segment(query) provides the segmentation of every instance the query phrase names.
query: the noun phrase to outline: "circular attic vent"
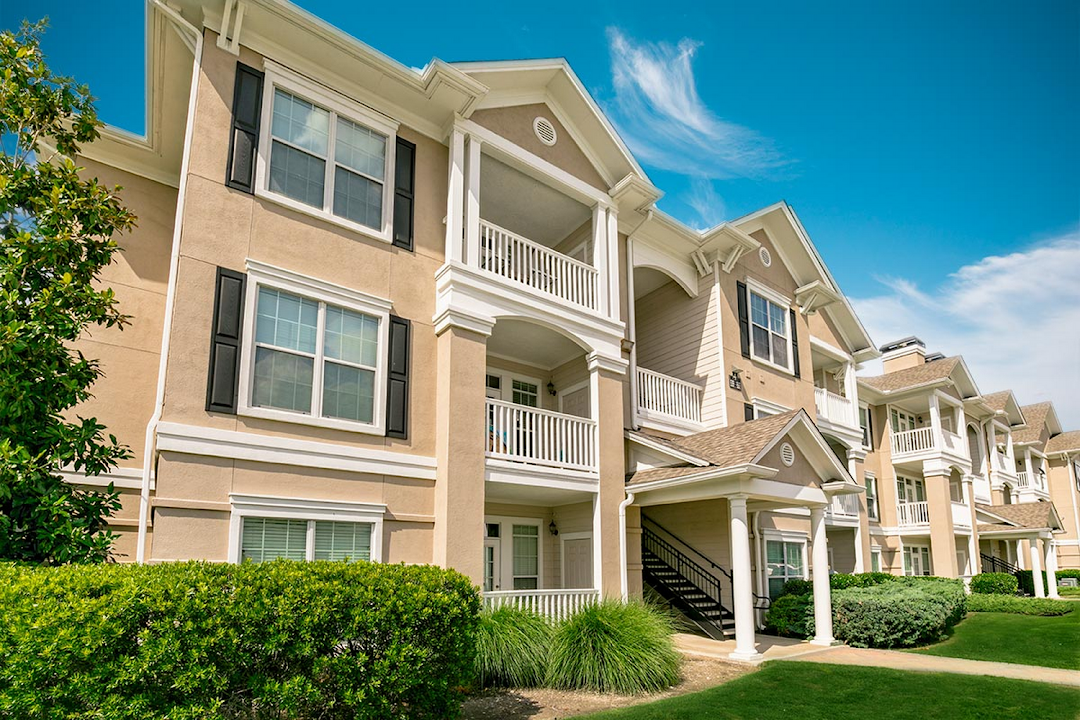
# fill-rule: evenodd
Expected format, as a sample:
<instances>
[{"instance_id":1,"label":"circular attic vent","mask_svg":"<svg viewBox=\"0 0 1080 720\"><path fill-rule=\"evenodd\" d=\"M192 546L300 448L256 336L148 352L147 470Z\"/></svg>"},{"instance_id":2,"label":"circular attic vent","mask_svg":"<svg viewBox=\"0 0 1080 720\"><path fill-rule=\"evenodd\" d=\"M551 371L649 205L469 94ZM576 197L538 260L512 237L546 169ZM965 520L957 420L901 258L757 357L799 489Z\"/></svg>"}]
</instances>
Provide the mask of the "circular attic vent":
<instances>
[{"instance_id":1,"label":"circular attic vent","mask_svg":"<svg viewBox=\"0 0 1080 720\"><path fill-rule=\"evenodd\" d=\"M533 128L537 137L544 145L551 146L555 145L557 138L557 134L554 126L551 121L543 117L536 117L533 122Z\"/></svg>"},{"instance_id":2,"label":"circular attic vent","mask_svg":"<svg viewBox=\"0 0 1080 720\"><path fill-rule=\"evenodd\" d=\"M780 449L780 456L782 461L786 466L790 467L794 464L795 458L795 452L791 444L785 442Z\"/></svg>"},{"instance_id":3,"label":"circular attic vent","mask_svg":"<svg viewBox=\"0 0 1080 720\"><path fill-rule=\"evenodd\" d=\"M771 252L764 247L759 248L759 256L760 260L765 267L770 267L772 262Z\"/></svg>"}]
</instances>

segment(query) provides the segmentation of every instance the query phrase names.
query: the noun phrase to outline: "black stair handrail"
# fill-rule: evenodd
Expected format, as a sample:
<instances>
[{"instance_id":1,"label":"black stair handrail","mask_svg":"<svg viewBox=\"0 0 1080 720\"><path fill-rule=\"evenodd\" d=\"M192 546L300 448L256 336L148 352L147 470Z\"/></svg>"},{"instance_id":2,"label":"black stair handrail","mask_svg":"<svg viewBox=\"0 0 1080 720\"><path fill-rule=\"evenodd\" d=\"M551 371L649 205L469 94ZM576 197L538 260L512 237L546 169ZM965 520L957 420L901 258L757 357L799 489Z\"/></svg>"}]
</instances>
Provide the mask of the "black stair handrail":
<instances>
[{"instance_id":1,"label":"black stair handrail","mask_svg":"<svg viewBox=\"0 0 1080 720\"><path fill-rule=\"evenodd\" d=\"M704 594L707 598L723 611L729 611L723 604L719 579L650 529L643 527L643 547L673 570L678 575Z\"/></svg>"},{"instance_id":2,"label":"black stair handrail","mask_svg":"<svg viewBox=\"0 0 1080 720\"><path fill-rule=\"evenodd\" d=\"M711 567L719 571L726 577L732 588L732 595L734 594L733 577L731 571L716 563L706 555L684 540L664 526L645 514L641 512L642 523L650 523L702 559ZM766 596L761 596L752 591L755 607L762 609L767 609L771 604L771 599Z\"/></svg>"},{"instance_id":3,"label":"black stair handrail","mask_svg":"<svg viewBox=\"0 0 1080 720\"><path fill-rule=\"evenodd\" d=\"M991 556L984 553L980 553L980 557L982 561L984 572L997 572L1009 574L1015 574L1021 570L1018 567L1002 559ZM985 570L986 564L989 564L990 570Z\"/></svg>"}]
</instances>

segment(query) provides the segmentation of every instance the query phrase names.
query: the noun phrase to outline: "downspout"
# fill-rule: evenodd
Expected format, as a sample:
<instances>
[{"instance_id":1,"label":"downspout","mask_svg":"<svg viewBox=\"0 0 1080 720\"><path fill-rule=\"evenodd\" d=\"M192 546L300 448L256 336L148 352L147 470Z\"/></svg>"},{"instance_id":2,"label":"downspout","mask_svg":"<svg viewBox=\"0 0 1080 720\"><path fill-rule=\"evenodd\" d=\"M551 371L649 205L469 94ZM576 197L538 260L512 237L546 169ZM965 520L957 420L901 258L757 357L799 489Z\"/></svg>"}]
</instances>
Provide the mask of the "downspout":
<instances>
[{"instance_id":1,"label":"downspout","mask_svg":"<svg viewBox=\"0 0 1080 720\"><path fill-rule=\"evenodd\" d=\"M157 9L172 22L177 33L194 54L180 176L176 205L162 336L157 386L154 409L145 431L139 512L137 562L141 564L146 561L146 542L149 514L151 476L154 466L156 430L161 418L164 403L166 371L170 346L171 324L175 300L182 223L192 136L203 50L203 35L195 26L188 22L178 13L159 0L149 0L149 4ZM190 33L193 44L184 38L184 33Z\"/></svg>"},{"instance_id":2,"label":"downspout","mask_svg":"<svg viewBox=\"0 0 1080 720\"><path fill-rule=\"evenodd\" d=\"M620 551L621 581L621 596L624 603L628 600L628 580L627 557L628 552L626 534L627 527L626 520L626 510L629 505L633 503L635 496L633 492L628 492L626 498L620 503L619 510L619 529Z\"/></svg>"}]
</instances>

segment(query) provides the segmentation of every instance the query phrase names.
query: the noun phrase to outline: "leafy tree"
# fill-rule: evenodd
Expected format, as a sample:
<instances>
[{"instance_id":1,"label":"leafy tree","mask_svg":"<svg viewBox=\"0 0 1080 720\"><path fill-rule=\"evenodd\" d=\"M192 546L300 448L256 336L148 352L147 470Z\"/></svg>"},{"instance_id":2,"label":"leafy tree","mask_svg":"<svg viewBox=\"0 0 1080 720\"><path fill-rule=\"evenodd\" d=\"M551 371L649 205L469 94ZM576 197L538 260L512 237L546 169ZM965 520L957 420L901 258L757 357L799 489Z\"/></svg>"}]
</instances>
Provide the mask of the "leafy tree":
<instances>
[{"instance_id":1,"label":"leafy tree","mask_svg":"<svg viewBox=\"0 0 1080 720\"><path fill-rule=\"evenodd\" d=\"M97 139L100 126L88 88L50 71L39 46L45 20L16 32L0 31L0 231L0 559L45 563L97 562L108 559L114 536L107 528L107 518L121 506L111 482L106 490L77 488L64 482L59 471L68 467L92 477L108 471L131 453L94 418L80 418L70 411L91 397L90 386L103 374L96 360L86 358L73 344L93 327L122 328L128 319L118 311L113 291L100 285L99 276L119 249L112 236L134 227L135 217L119 203L116 192L81 176L73 160L81 145Z\"/></svg>"}]
</instances>

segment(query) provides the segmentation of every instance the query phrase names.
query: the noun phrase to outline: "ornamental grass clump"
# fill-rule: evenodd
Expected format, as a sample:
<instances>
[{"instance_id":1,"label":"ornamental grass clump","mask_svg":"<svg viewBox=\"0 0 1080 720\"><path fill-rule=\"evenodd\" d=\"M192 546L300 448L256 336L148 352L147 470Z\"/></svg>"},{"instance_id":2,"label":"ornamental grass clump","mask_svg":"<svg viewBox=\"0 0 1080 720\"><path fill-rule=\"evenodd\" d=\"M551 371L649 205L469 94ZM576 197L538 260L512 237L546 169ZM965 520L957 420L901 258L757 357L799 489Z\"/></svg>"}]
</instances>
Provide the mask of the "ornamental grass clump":
<instances>
[{"instance_id":1,"label":"ornamental grass clump","mask_svg":"<svg viewBox=\"0 0 1080 720\"><path fill-rule=\"evenodd\" d=\"M542 684L546 672L548 651L553 630L552 625L536 613L510 606L482 612L477 634L477 649L476 670L478 683L483 687L501 686L506 687L535 687Z\"/></svg>"},{"instance_id":2,"label":"ornamental grass clump","mask_svg":"<svg viewBox=\"0 0 1080 720\"><path fill-rule=\"evenodd\" d=\"M661 690L679 682L680 656L673 642L674 621L668 614L639 602L625 603L609 599L590 607L573 616L556 628L552 639L545 685L560 689L585 689L623 694L634 694Z\"/></svg>"}]
</instances>

